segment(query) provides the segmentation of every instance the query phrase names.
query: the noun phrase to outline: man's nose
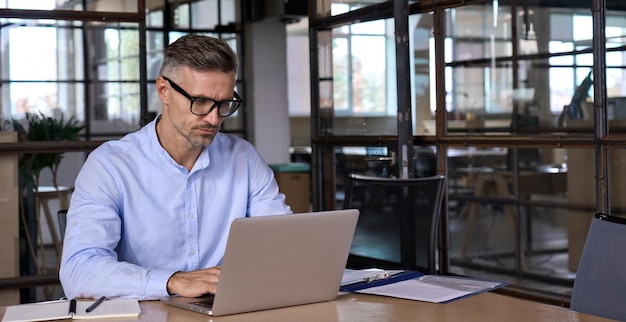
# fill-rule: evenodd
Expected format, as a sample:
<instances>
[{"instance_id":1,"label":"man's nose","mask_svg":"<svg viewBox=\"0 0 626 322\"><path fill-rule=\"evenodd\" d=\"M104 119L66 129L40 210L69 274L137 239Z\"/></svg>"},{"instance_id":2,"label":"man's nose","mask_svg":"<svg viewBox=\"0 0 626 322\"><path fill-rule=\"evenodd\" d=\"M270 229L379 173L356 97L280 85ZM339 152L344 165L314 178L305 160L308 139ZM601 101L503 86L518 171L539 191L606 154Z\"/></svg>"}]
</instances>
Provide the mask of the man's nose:
<instances>
[{"instance_id":1,"label":"man's nose","mask_svg":"<svg viewBox=\"0 0 626 322\"><path fill-rule=\"evenodd\" d=\"M204 121L208 123L215 124L219 124L223 118L218 114L218 108L216 107L208 114L203 117Z\"/></svg>"}]
</instances>

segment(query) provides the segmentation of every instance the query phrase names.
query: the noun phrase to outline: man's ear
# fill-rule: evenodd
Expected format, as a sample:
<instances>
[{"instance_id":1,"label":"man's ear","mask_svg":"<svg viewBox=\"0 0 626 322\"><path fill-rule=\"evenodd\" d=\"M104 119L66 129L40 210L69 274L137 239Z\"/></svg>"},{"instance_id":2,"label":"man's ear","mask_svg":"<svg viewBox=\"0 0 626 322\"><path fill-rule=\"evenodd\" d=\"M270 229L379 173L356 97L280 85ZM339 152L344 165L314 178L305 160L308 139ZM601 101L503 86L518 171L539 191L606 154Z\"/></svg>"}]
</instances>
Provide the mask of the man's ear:
<instances>
[{"instance_id":1,"label":"man's ear","mask_svg":"<svg viewBox=\"0 0 626 322\"><path fill-rule=\"evenodd\" d=\"M163 103L167 103L168 98L167 94L170 88L168 86L167 82L162 76L158 76L155 83L156 85L157 94Z\"/></svg>"}]
</instances>

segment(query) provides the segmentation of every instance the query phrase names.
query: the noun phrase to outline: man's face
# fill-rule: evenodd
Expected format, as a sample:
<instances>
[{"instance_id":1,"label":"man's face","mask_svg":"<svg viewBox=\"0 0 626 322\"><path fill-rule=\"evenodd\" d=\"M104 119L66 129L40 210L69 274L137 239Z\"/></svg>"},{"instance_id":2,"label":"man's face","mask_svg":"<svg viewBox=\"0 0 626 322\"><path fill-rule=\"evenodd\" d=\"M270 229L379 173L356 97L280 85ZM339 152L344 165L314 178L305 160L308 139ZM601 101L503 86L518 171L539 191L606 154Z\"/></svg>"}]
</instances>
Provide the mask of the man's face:
<instances>
[{"instance_id":1,"label":"man's face","mask_svg":"<svg viewBox=\"0 0 626 322\"><path fill-rule=\"evenodd\" d=\"M160 97L163 102L163 111L162 120L170 126L193 147L204 147L209 145L215 137L224 119L218 113L217 108L213 109L208 115L201 116L195 115L190 111L191 101L173 87L166 79L159 77L157 81ZM165 75L190 96L218 101L233 99L235 80L235 73L224 73L220 71L212 71L202 72L194 71L188 68L184 68L177 71L175 75Z\"/></svg>"}]
</instances>

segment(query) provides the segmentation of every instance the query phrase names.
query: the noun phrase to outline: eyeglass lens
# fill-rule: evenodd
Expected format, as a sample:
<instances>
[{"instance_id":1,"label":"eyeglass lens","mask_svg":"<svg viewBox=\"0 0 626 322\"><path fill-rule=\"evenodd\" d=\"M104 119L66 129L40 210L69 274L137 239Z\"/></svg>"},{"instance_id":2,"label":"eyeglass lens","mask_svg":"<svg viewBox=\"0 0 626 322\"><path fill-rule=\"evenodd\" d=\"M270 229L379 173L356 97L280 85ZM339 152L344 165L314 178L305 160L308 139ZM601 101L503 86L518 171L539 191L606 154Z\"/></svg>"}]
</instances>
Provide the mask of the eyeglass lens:
<instances>
[{"instance_id":1,"label":"eyeglass lens","mask_svg":"<svg viewBox=\"0 0 626 322\"><path fill-rule=\"evenodd\" d=\"M236 111L240 104L240 101L236 100L231 100L218 102L208 99L195 98L191 100L191 112L196 115L206 115L210 113L213 108L217 108L219 115L224 117L232 115Z\"/></svg>"}]
</instances>

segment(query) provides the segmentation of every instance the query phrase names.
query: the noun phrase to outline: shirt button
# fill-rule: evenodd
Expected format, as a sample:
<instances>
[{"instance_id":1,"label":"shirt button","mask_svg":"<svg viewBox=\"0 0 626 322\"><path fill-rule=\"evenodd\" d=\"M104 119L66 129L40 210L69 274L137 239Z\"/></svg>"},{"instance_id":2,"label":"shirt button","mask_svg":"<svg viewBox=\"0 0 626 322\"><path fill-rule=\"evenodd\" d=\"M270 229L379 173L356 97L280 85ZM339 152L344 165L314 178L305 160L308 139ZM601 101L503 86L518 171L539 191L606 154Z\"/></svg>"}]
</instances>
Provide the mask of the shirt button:
<instances>
[{"instance_id":1,"label":"shirt button","mask_svg":"<svg viewBox=\"0 0 626 322\"><path fill-rule=\"evenodd\" d=\"M194 214L193 213L189 213L188 216L189 219L193 219L194 218Z\"/></svg>"},{"instance_id":2,"label":"shirt button","mask_svg":"<svg viewBox=\"0 0 626 322\"><path fill-rule=\"evenodd\" d=\"M191 249L193 250L190 250L190 254L189 252L190 256L196 255L195 254L195 250Z\"/></svg>"}]
</instances>

